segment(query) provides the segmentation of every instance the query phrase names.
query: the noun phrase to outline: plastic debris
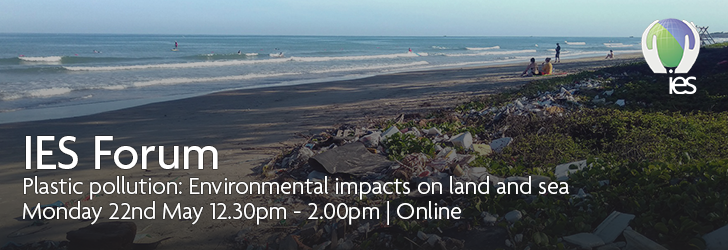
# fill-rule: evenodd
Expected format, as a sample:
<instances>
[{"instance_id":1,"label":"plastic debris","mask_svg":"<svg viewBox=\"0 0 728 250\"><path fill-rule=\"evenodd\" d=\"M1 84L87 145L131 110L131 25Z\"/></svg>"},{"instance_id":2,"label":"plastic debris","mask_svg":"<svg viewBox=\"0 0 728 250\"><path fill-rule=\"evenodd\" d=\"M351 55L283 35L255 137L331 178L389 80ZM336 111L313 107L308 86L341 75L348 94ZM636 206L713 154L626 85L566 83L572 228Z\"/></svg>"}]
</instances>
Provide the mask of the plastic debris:
<instances>
[{"instance_id":1,"label":"plastic debris","mask_svg":"<svg viewBox=\"0 0 728 250\"><path fill-rule=\"evenodd\" d=\"M461 147L465 149L470 149L473 143L473 140L472 135L470 132L466 132L457 135L451 138L450 140L453 144L453 145L457 147Z\"/></svg>"},{"instance_id":2,"label":"plastic debris","mask_svg":"<svg viewBox=\"0 0 728 250\"><path fill-rule=\"evenodd\" d=\"M490 144L492 151L499 153L512 142L512 138L510 137L505 137L492 141Z\"/></svg>"},{"instance_id":3,"label":"plastic debris","mask_svg":"<svg viewBox=\"0 0 728 250\"><path fill-rule=\"evenodd\" d=\"M576 172L583 169L583 168L587 166L587 164L586 160L580 160L582 161L577 161L564 164L557 165L555 168L554 173L557 179L557 181L565 181L569 179L568 175Z\"/></svg>"},{"instance_id":4,"label":"plastic debris","mask_svg":"<svg viewBox=\"0 0 728 250\"><path fill-rule=\"evenodd\" d=\"M490 145L480 144L473 144L472 146L475 153L476 153L481 156L487 156L491 154L492 152Z\"/></svg>"},{"instance_id":5,"label":"plastic debris","mask_svg":"<svg viewBox=\"0 0 728 250\"><path fill-rule=\"evenodd\" d=\"M596 235L591 233L577 233L579 234L570 235L562 238L567 242L578 246L582 249L590 249L601 246L605 245L602 239Z\"/></svg>"},{"instance_id":6,"label":"plastic debris","mask_svg":"<svg viewBox=\"0 0 728 250\"><path fill-rule=\"evenodd\" d=\"M611 243L620 236L619 235L628 227L630 221L634 219L635 215L617 212L618 211L613 211L606 219L601 222L599 226L595 229L594 234L598 236L602 239L604 243Z\"/></svg>"},{"instance_id":7,"label":"plastic debris","mask_svg":"<svg viewBox=\"0 0 728 250\"><path fill-rule=\"evenodd\" d=\"M628 250L667 250L666 248L653 241L646 237L633 230L629 228L625 230L624 229L623 234L627 242L627 246L623 249Z\"/></svg>"},{"instance_id":8,"label":"plastic debris","mask_svg":"<svg viewBox=\"0 0 728 250\"><path fill-rule=\"evenodd\" d=\"M136 235L137 228L135 223L131 222L102 222L104 223L99 223L68 232L66 237L69 241L69 248L76 249L134 249L133 243Z\"/></svg>"},{"instance_id":9,"label":"plastic debris","mask_svg":"<svg viewBox=\"0 0 728 250\"><path fill-rule=\"evenodd\" d=\"M516 210L512 210L505 215L505 219L511 223L514 223L518 221L522 218L522 214L520 211Z\"/></svg>"},{"instance_id":10,"label":"plastic debris","mask_svg":"<svg viewBox=\"0 0 728 250\"><path fill-rule=\"evenodd\" d=\"M394 164L381 155L371 153L366 149L362 143L356 142L326 151L309 159L309 164L315 169L322 169L332 174L337 173L343 173L355 175L363 175L375 170L375 169L388 167Z\"/></svg>"},{"instance_id":11,"label":"plastic debris","mask_svg":"<svg viewBox=\"0 0 728 250\"><path fill-rule=\"evenodd\" d=\"M705 240L708 250L728 249L728 224L712 232L707 234L702 237Z\"/></svg>"},{"instance_id":12,"label":"plastic debris","mask_svg":"<svg viewBox=\"0 0 728 250\"><path fill-rule=\"evenodd\" d=\"M396 126L392 126L383 133L381 135L381 140L385 140L391 136L395 134L401 133L401 132Z\"/></svg>"},{"instance_id":13,"label":"plastic debris","mask_svg":"<svg viewBox=\"0 0 728 250\"><path fill-rule=\"evenodd\" d=\"M314 170L308 174L307 179L311 180L312 181L323 181L327 175L326 173Z\"/></svg>"}]
</instances>

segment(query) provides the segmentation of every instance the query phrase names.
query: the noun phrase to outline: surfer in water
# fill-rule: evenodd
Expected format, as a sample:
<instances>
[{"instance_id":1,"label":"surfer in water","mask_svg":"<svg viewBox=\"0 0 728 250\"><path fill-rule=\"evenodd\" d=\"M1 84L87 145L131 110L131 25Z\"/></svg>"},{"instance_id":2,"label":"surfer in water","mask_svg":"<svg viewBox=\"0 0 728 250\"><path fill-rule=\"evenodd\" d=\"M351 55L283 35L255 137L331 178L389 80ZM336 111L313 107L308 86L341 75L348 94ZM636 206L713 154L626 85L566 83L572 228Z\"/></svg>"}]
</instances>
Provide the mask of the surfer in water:
<instances>
[{"instance_id":1,"label":"surfer in water","mask_svg":"<svg viewBox=\"0 0 728 250\"><path fill-rule=\"evenodd\" d=\"M179 48L178 47L178 44L176 40L175 42L175 49Z\"/></svg>"}]
</instances>

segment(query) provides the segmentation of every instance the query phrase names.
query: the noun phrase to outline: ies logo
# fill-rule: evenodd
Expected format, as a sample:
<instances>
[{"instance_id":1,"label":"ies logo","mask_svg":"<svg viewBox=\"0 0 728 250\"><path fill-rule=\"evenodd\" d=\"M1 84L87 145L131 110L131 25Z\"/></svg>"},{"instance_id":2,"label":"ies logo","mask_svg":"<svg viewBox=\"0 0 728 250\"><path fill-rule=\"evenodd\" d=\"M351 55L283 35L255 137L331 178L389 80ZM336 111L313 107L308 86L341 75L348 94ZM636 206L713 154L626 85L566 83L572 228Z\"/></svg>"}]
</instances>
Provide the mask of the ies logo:
<instances>
[{"instance_id":1,"label":"ies logo","mask_svg":"<svg viewBox=\"0 0 728 250\"><path fill-rule=\"evenodd\" d=\"M670 76L669 81L669 94L695 94L697 87L688 81L697 79L693 76L687 77L673 77L677 74L684 74L688 72L697 59L700 47L700 37L694 24L683 20L673 19L669 19L657 20L647 27L642 36L642 51L646 61L653 72L659 74L667 74ZM676 87L690 88L691 90L678 91Z\"/></svg>"}]
</instances>

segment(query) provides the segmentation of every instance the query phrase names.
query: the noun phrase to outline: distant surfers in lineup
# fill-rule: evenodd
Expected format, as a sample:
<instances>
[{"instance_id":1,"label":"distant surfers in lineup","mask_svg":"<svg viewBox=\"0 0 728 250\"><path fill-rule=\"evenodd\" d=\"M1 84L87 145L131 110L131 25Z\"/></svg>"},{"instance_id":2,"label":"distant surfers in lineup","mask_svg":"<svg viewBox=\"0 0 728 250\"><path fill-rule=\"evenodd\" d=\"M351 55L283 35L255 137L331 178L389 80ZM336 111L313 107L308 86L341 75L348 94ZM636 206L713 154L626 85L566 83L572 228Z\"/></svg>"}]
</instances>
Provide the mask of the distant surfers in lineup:
<instances>
[{"instance_id":1,"label":"distant surfers in lineup","mask_svg":"<svg viewBox=\"0 0 728 250\"><path fill-rule=\"evenodd\" d=\"M242 50L238 50L236 55L250 57L254 57L258 56L258 53L243 53ZM279 52L279 53L270 54L269 56L272 57L281 58L285 57L283 52ZM175 52L179 51L179 43L176 41L174 41L174 46L171 50ZM210 53L205 55L209 57L214 55L214 51ZM275 50L279 50L279 48L275 48ZM93 52L96 53L96 51Z\"/></svg>"},{"instance_id":2,"label":"distant surfers in lineup","mask_svg":"<svg viewBox=\"0 0 728 250\"><path fill-rule=\"evenodd\" d=\"M243 56L249 57L258 56L258 53L243 53L242 50L238 50L236 54L240 56L245 55ZM279 52L277 53L271 53L270 52L269 57L278 58L284 58L285 56L284 52ZM179 45L177 41L174 41L174 48L172 48L172 51L179 51ZM415 52L410 48L408 48L408 53L415 54L419 56L421 56L421 55ZM215 54L213 53L209 53L211 54L206 54L207 56L211 56ZM278 51L281 49L279 48L274 48L274 50ZM261 51L263 50L262 48Z\"/></svg>"}]
</instances>

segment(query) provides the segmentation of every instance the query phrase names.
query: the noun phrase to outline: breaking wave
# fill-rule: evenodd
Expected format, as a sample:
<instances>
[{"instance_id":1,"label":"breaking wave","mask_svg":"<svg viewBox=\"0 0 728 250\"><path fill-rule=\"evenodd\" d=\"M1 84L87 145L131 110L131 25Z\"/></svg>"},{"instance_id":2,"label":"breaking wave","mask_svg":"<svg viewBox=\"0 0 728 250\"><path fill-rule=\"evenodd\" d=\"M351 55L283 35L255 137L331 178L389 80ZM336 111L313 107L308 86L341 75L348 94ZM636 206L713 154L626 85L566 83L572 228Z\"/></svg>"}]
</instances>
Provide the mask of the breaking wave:
<instances>
[{"instance_id":1,"label":"breaking wave","mask_svg":"<svg viewBox=\"0 0 728 250\"><path fill-rule=\"evenodd\" d=\"M82 67L72 67L68 66L64 67L66 70L75 71L102 71L125 70L157 69L174 69L187 68L210 67L231 66L252 64L259 63L277 63L291 60L289 59L281 58L283 59L255 60L237 60L215 61L194 62L188 63L175 63L157 64L137 65L115 66L104 66Z\"/></svg>"},{"instance_id":2,"label":"breaking wave","mask_svg":"<svg viewBox=\"0 0 728 250\"><path fill-rule=\"evenodd\" d=\"M320 70L311 71L310 73L321 73L344 72L348 71L371 70L375 70L395 68L399 68L417 66L428 65L429 63L425 61L416 62L404 64L396 64L384 65L368 66L356 67L334 68L330 69Z\"/></svg>"},{"instance_id":3,"label":"breaking wave","mask_svg":"<svg viewBox=\"0 0 728 250\"><path fill-rule=\"evenodd\" d=\"M217 77L189 78L169 78L147 81L140 82L136 82L131 85L134 87L144 87L160 85L172 85L193 83L206 82L225 81L246 80L260 78L274 77L296 75L301 73L280 73L278 74L254 74L240 75Z\"/></svg>"},{"instance_id":4,"label":"breaking wave","mask_svg":"<svg viewBox=\"0 0 728 250\"><path fill-rule=\"evenodd\" d=\"M527 53L534 53L537 51L535 50L513 50L511 51L490 51L475 53L466 53L468 54L463 53L457 54L446 54L445 56L453 57L466 56L474 56L495 55L506 55L510 54Z\"/></svg>"},{"instance_id":5,"label":"breaking wave","mask_svg":"<svg viewBox=\"0 0 728 250\"><path fill-rule=\"evenodd\" d=\"M500 46L494 46L490 47L466 47L467 50L472 50L476 51L485 50L500 49Z\"/></svg>"},{"instance_id":6,"label":"breaking wave","mask_svg":"<svg viewBox=\"0 0 728 250\"><path fill-rule=\"evenodd\" d=\"M412 57L428 56L428 53L397 53L393 54L373 55L352 56L330 57L299 57L277 58L258 60L228 60L193 62L138 65L110 66L91 66L87 67L75 66L64 66L65 70L76 71L103 71L126 70L159 69L172 69L189 68L212 67L233 66L266 63L303 62L315 62L334 61L339 60L343 61L348 60L362 60L385 59ZM233 56L239 56L237 54Z\"/></svg>"},{"instance_id":7,"label":"breaking wave","mask_svg":"<svg viewBox=\"0 0 728 250\"><path fill-rule=\"evenodd\" d=\"M0 96L0 100L9 101L24 98L45 98L55 96L62 95L70 93L73 89L66 87L55 87L51 88L36 89L30 90L19 93L8 94L4 94Z\"/></svg>"},{"instance_id":8,"label":"breaking wave","mask_svg":"<svg viewBox=\"0 0 728 250\"><path fill-rule=\"evenodd\" d=\"M61 61L63 57L59 56L36 57L31 57L21 56L17 58L21 60L21 61L36 62L59 62Z\"/></svg>"}]
</instances>

